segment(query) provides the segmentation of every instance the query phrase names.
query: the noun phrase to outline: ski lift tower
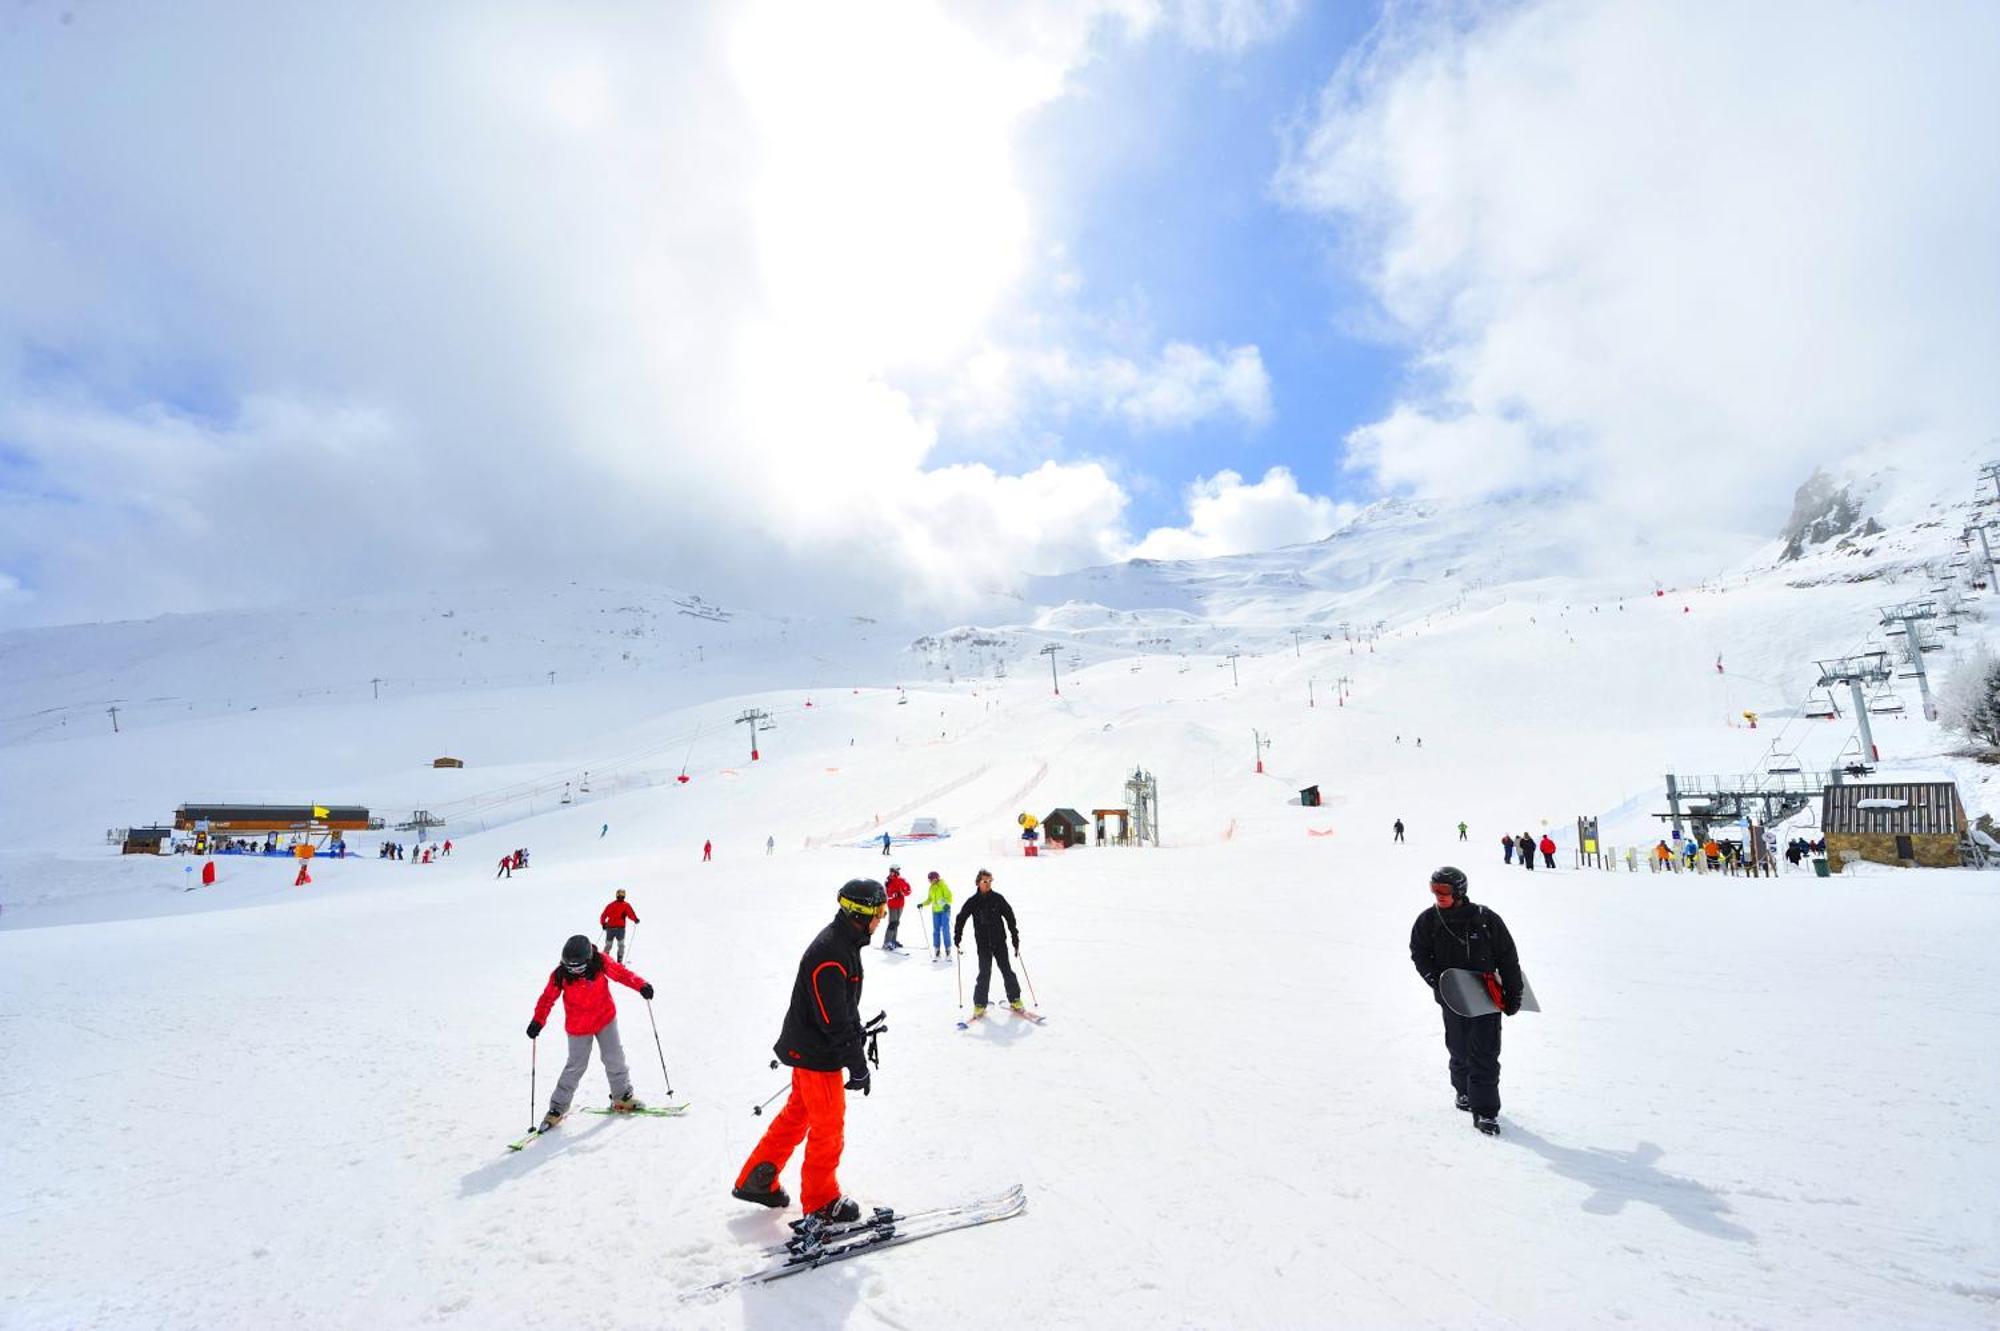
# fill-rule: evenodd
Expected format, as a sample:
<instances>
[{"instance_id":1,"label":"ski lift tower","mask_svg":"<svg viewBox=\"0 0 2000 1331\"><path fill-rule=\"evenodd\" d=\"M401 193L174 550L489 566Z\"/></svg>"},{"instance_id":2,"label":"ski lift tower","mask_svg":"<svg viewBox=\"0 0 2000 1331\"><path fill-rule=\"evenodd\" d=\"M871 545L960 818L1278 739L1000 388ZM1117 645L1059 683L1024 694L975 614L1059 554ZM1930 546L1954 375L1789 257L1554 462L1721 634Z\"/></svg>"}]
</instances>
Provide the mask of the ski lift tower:
<instances>
[{"instance_id":1,"label":"ski lift tower","mask_svg":"<svg viewBox=\"0 0 2000 1331\"><path fill-rule=\"evenodd\" d=\"M1127 801L1134 814L1133 824L1134 844L1144 846L1149 838L1155 847L1159 846L1157 783L1154 777L1142 768L1137 768L1127 781L1125 788Z\"/></svg>"},{"instance_id":2,"label":"ski lift tower","mask_svg":"<svg viewBox=\"0 0 2000 1331\"><path fill-rule=\"evenodd\" d=\"M1856 715L1864 761L1880 762L1879 752L1873 741L1863 689L1864 684L1881 684L1890 680L1894 673L1885 649L1859 655L1817 662L1821 673L1817 686L1828 688L1843 683L1849 686Z\"/></svg>"},{"instance_id":3,"label":"ski lift tower","mask_svg":"<svg viewBox=\"0 0 2000 1331\"><path fill-rule=\"evenodd\" d=\"M1990 580L1994 561L1990 543L1987 535L1989 524L1980 523L1969 525L1963 538L1968 544L1968 554L1970 541L1976 539L1983 556L1983 563L1980 563L1971 580L1973 587L1977 589L1984 589Z\"/></svg>"},{"instance_id":4,"label":"ski lift tower","mask_svg":"<svg viewBox=\"0 0 2000 1331\"><path fill-rule=\"evenodd\" d=\"M1912 669L1909 673L1917 679L1925 720L1937 721L1937 710L1933 700L1923 659L1924 645L1921 628L1923 622L1936 619L1939 613L1935 600L1922 599L1885 607L1881 611L1881 625L1891 633L1900 632L1904 635Z\"/></svg>"}]
</instances>

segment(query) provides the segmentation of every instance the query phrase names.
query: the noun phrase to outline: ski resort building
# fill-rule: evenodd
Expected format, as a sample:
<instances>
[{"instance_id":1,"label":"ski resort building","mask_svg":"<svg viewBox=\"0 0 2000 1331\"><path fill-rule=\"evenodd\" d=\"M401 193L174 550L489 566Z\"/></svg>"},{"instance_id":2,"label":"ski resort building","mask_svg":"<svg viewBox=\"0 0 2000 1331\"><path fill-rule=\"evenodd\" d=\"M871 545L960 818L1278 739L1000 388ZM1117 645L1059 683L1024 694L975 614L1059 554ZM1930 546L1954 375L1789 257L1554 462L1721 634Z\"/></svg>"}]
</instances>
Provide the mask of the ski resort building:
<instances>
[{"instance_id":1,"label":"ski resort building","mask_svg":"<svg viewBox=\"0 0 2000 1331\"><path fill-rule=\"evenodd\" d=\"M306 804L291 806L253 805L207 805L187 804L176 810L174 824L176 830L187 832L204 830L216 835L301 831L365 831L381 825L379 821L371 822L368 809L361 806L318 805Z\"/></svg>"},{"instance_id":2,"label":"ski resort building","mask_svg":"<svg viewBox=\"0 0 2000 1331\"><path fill-rule=\"evenodd\" d=\"M1839 872L1847 862L1858 860L1909 867L1955 867L1968 861L1967 818L1955 784L1949 781L1856 783L1829 786L1823 793L1822 826L1832 870Z\"/></svg>"},{"instance_id":3,"label":"ski resort building","mask_svg":"<svg viewBox=\"0 0 2000 1331\"><path fill-rule=\"evenodd\" d=\"M1043 829L1050 845L1060 845L1066 848L1088 844L1089 822L1074 809L1063 807L1052 811L1043 820Z\"/></svg>"}]
</instances>

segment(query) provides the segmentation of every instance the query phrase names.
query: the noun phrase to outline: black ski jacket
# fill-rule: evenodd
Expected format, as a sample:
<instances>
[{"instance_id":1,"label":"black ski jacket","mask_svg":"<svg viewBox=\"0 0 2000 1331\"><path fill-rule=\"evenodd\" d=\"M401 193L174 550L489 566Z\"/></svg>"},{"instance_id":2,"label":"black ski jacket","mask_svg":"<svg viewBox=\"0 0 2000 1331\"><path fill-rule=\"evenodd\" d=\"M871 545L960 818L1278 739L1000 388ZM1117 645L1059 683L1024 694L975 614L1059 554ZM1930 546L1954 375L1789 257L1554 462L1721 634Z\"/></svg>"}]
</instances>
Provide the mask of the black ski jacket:
<instances>
[{"instance_id":1,"label":"black ski jacket","mask_svg":"<svg viewBox=\"0 0 2000 1331\"><path fill-rule=\"evenodd\" d=\"M863 975L860 952L867 939L866 929L842 913L814 938L802 958L779 1040L773 1048L778 1058L787 1065L817 1071L848 1070L858 1077L867 1075L859 1009Z\"/></svg>"},{"instance_id":2,"label":"black ski jacket","mask_svg":"<svg viewBox=\"0 0 2000 1331\"><path fill-rule=\"evenodd\" d=\"M1019 943L1018 926L1010 905L998 891L979 892L975 890L962 906L954 926L954 945L960 947L968 918L972 922L978 949L982 952L1004 951L1003 920L1006 933L1011 933L1013 948L1018 951Z\"/></svg>"},{"instance_id":3,"label":"black ski jacket","mask_svg":"<svg viewBox=\"0 0 2000 1331\"><path fill-rule=\"evenodd\" d=\"M1514 942L1502 918L1483 906L1465 900L1445 911L1433 906L1419 914L1411 932L1410 953L1417 972L1433 990L1436 1001L1443 1002L1435 992L1440 974L1447 969L1464 969L1479 973L1498 971L1503 989L1503 1010L1511 1015L1518 1010L1522 994L1522 977Z\"/></svg>"}]
</instances>

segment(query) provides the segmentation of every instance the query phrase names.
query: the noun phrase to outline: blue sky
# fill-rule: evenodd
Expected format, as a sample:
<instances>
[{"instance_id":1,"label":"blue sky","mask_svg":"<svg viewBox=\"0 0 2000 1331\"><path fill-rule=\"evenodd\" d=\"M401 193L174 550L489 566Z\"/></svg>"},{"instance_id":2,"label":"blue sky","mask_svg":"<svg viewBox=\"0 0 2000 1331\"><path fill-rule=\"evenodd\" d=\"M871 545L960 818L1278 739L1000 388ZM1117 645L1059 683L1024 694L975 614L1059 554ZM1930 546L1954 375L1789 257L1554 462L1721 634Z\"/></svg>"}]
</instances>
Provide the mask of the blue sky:
<instances>
[{"instance_id":1,"label":"blue sky","mask_svg":"<svg viewBox=\"0 0 2000 1331\"><path fill-rule=\"evenodd\" d=\"M280 589L584 575L640 579L745 601L903 607L944 622L1007 612L1023 577L1138 556L1200 558L1316 539L1375 498L1582 504L1607 533L1579 562L1618 562L1649 542L1723 551L1774 529L1810 469L1862 450L1958 458L2000 420L2000 79L2000 7L1774 0L1754 8L1620 0L1305 5L1294 0L894 0L858 7L734 0L655 7L454 2L334 8L193 1L173 8L13 6L0 22L0 627L264 602ZM1692 509L1660 503L1694 477L1721 477Z\"/></svg>"}]
</instances>

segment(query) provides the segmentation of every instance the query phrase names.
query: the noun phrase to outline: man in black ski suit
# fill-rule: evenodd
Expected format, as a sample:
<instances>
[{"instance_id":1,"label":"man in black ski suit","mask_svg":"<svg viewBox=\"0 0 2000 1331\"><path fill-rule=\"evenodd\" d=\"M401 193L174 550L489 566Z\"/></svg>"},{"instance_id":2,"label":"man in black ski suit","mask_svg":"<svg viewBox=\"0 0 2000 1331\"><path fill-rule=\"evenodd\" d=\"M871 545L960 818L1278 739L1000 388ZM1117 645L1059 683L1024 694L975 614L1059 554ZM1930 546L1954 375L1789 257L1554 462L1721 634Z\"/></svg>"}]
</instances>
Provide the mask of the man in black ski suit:
<instances>
[{"instance_id":1,"label":"man in black ski suit","mask_svg":"<svg viewBox=\"0 0 2000 1331\"><path fill-rule=\"evenodd\" d=\"M973 1017L983 1016L989 995L991 971L996 961L1001 972L1008 1003L1016 1011L1021 1010L1019 983L1009 963L1006 948L1006 934L1011 933L1013 948L1018 952L1019 942L1018 926L1008 901L992 889L993 875L982 868L975 877L976 893L963 905L955 923L954 942L962 951L962 940L968 918L973 922L979 965L975 986Z\"/></svg>"},{"instance_id":2,"label":"man in black ski suit","mask_svg":"<svg viewBox=\"0 0 2000 1331\"><path fill-rule=\"evenodd\" d=\"M1500 915L1467 900L1467 876L1456 867L1446 866L1434 871L1430 885L1435 904L1417 917L1411 933L1410 952L1415 969L1432 990L1441 1012L1449 1058L1449 1070L1458 1108L1472 1113L1477 1129L1490 1135L1498 1134L1501 1012L1466 1018L1450 1010L1438 992L1439 977L1446 969L1463 969L1482 975L1497 971L1502 989L1502 1012L1513 1016L1520 1008L1524 984L1514 942Z\"/></svg>"}]
</instances>

